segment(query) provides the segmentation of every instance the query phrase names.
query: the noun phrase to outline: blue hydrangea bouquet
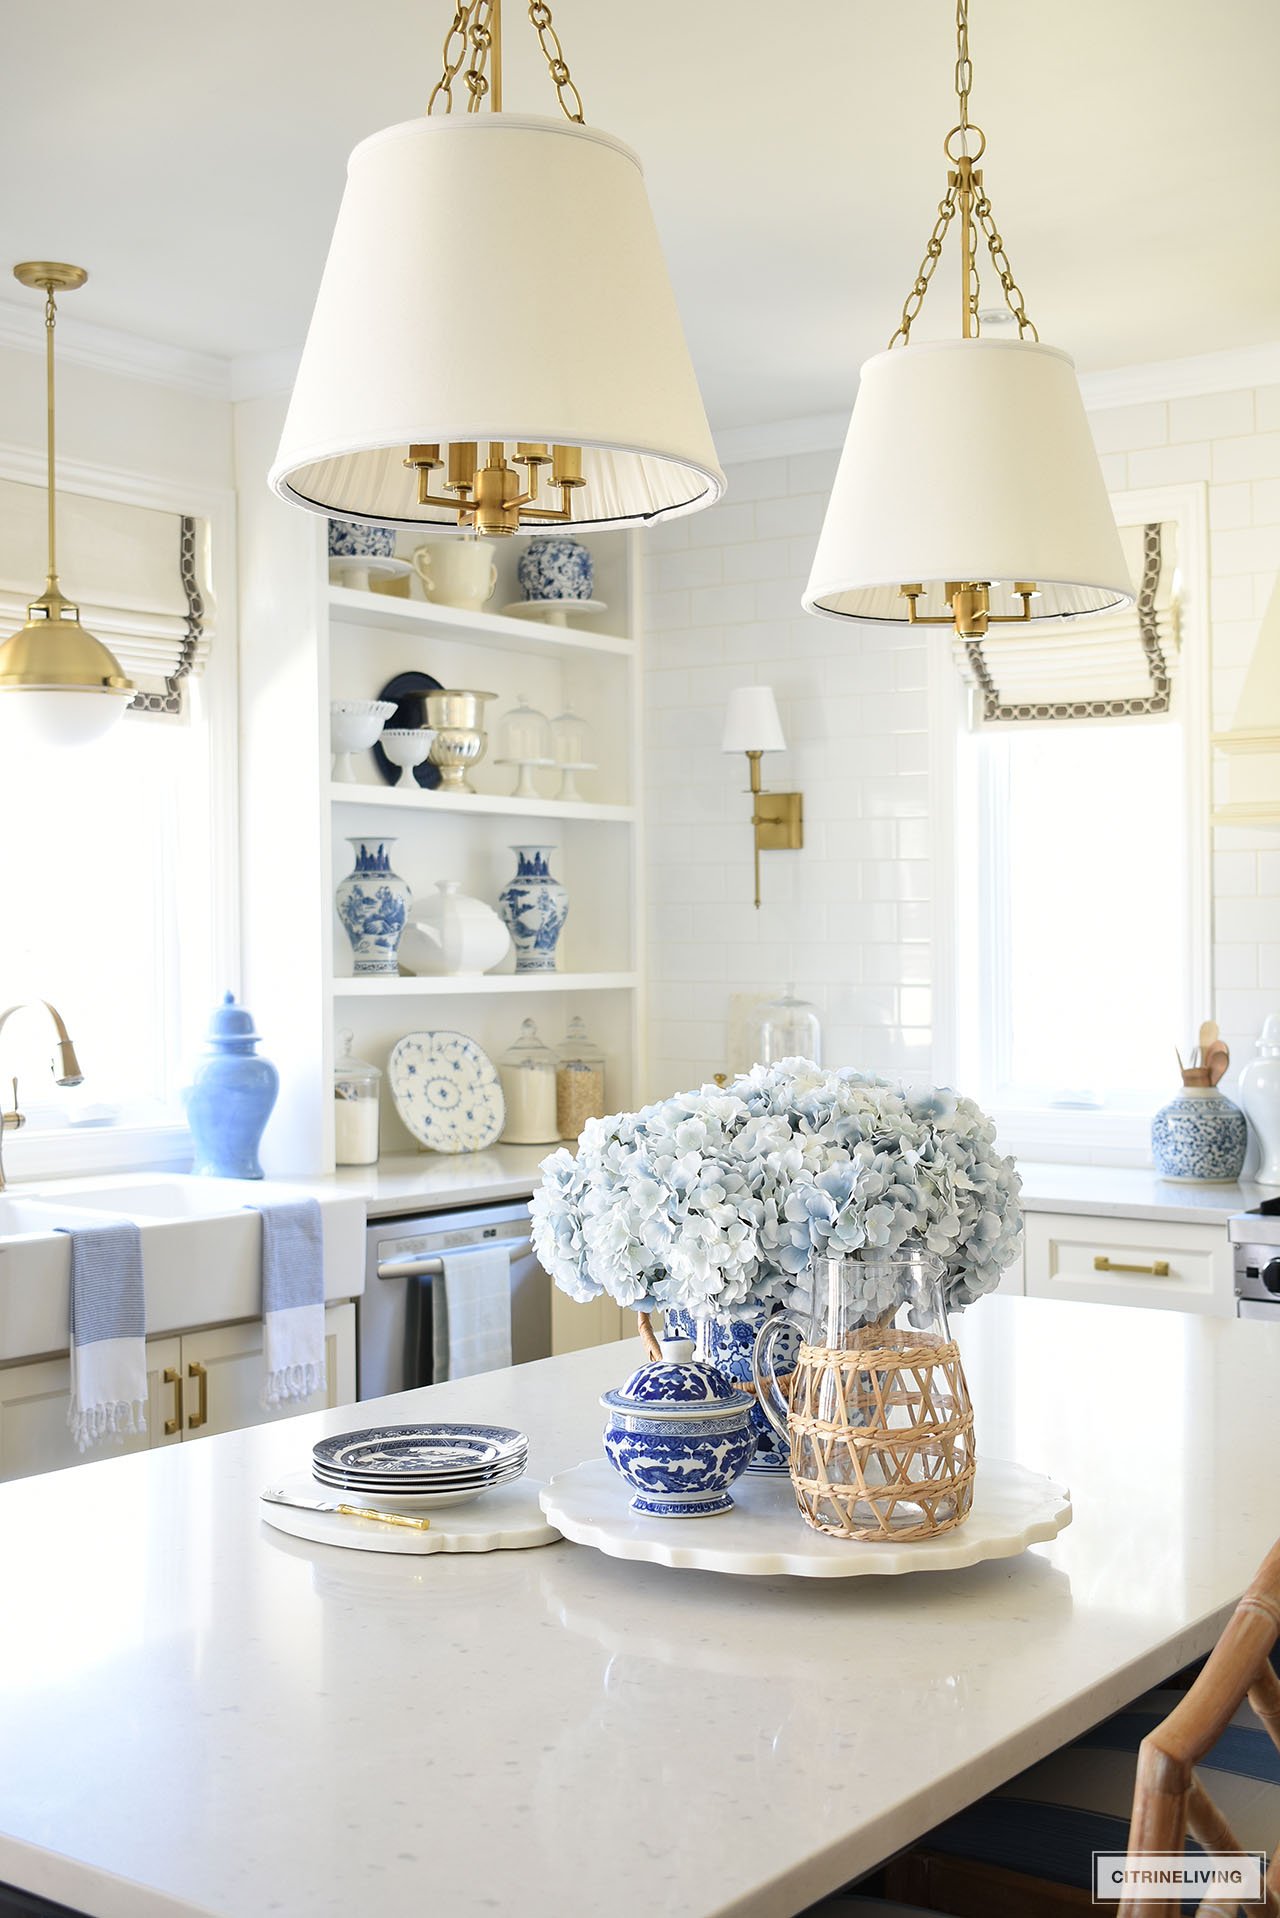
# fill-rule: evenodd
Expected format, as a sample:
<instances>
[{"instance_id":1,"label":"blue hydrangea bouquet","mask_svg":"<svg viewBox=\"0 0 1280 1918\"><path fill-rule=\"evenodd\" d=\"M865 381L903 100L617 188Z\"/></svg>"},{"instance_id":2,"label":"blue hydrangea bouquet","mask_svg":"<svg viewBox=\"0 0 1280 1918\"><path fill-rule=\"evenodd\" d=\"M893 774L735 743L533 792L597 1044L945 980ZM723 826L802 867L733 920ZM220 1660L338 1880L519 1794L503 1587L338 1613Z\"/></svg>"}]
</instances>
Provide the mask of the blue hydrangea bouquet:
<instances>
[{"instance_id":1,"label":"blue hydrangea bouquet","mask_svg":"<svg viewBox=\"0 0 1280 1918\"><path fill-rule=\"evenodd\" d=\"M922 1245L946 1262L946 1305L960 1309L993 1288L1021 1246L1020 1181L1012 1161L994 1151L994 1125L974 1102L944 1089L914 1089L850 1070L824 1070L804 1059L792 1059L625 1114L588 1122L575 1152L562 1148L545 1160L532 1207L535 1252L563 1291L583 1303L607 1293L625 1308L680 1308L695 1315L734 1314L795 1300L814 1255L866 1253L868 1316L893 1303L878 1298L875 1253Z\"/></svg>"}]
</instances>

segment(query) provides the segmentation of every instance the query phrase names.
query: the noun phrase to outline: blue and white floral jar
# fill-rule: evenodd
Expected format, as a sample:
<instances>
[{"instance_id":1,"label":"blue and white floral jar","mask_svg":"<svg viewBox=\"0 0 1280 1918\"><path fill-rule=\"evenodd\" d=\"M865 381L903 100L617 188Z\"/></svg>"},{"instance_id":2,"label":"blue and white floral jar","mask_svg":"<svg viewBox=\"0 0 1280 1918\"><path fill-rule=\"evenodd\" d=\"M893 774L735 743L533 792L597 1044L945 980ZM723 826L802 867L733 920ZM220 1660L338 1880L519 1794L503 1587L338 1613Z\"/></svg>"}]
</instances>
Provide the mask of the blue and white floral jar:
<instances>
[{"instance_id":1,"label":"blue and white floral jar","mask_svg":"<svg viewBox=\"0 0 1280 1918\"><path fill-rule=\"evenodd\" d=\"M1243 1112L1214 1086L1184 1085L1176 1097L1157 1113L1152 1124L1152 1151L1157 1170L1164 1179L1217 1183L1238 1181L1247 1149L1247 1125Z\"/></svg>"},{"instance_id":2,"label":"blue and white floral jar","mask_svg":"<svg viewBox=\"0 0 1280 1918\"><path fill-rule=\"evenodd\" d=\"M524 597L529 601L591 600L594 580L592 555L584 545L568 536L547 535L533 538L518 562L517 577Z\"/></svg>"},{"instance_id":3,"label":"blue and white floral jar","mask_svg":"<svg viewBox=\"0 0 1280 1918\"><path fill-rule=\"evenodd\" d=\"M369 525L350 521L331 518L328 523L328 550L330 558L388 558L394 556L396 537L395 528Z\"/></svg>"},{"instance_id":4,"label":"blue and white floral jar","mask_svg":"<svg viewBox=\"0 0 1280 1918\"><path fill-rule=\"evenodd\" d=\"M610 1415L604 1434L605 1453L634 1493L631 1510L659 1517L690 1518L721 1514L734 1509L729 1488L746 1468L755 1446L749 1400L717 1369L694 1359L689 1340L669 1340L661 1343L662 1360L639 1367L622 1388L605 1393L600 1401Z\"/></svg>"},{"instance_id":5,"label":"blue and white floral jar","mask_svg":"<svg viewBox=\"0 0 1280 1918\"><path fill-rule=\"evenodd\" d=\"M335 898L338 915L349 938L354 956L353 969L356 976L397 976L397 955L412 889L392 868L389 849L396 840L353 837L349 841L356 853L355 867L337 886Z\"/></svg>"},{"instance_id":6,"label":"blue and white floral jar","mask_svg":"<svg viewBox=\"0 0 1280 1918\"><path fill-rule=\"evenodd\" d=\"M512 937L516 972L544 972L556 969L556 949L569 909L568 889L550 874L549 859L557 848L543 844L512 846L517 856L517 871L499 896L499 908Z\"/></svg>"},{"instance_id":7,"label":"blue and white floral jar","mask_svg":"<svg viewBox=\"0 0 1280 1918\"><path fill-rule=\"evenodd\" d=\"M663 1316L667 1337L693 1340L697 1359L718 1369L747 1395L757 1445L746 1470L753 1472L787 1475L789 1468L789 1444L772 1428L755 1395L752 1358L759 1330L775 1309L771 1303L696 1316L683 1308L663 1307ZM800 1339L797 1330L788 1326L781 1336L777 1364L782 1372L789 1372L799 1351Z\"/></svg>"}]
</instances>

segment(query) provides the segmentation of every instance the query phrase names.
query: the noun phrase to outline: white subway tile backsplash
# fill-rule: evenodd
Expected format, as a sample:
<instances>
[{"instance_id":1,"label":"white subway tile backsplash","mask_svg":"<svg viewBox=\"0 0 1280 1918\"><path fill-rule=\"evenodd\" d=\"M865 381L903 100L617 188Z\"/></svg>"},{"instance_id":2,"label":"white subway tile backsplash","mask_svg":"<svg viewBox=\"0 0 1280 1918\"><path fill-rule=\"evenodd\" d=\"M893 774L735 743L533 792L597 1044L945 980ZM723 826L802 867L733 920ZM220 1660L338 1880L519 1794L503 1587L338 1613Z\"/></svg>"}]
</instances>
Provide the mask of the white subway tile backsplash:
<instances>
[{"instance_id":1,"label":"white subway tile backsplash","mask_svg":"<svg viewBox=\"0 0 1280 1918\"><path fill-rule=\"evenodd\" d=\"M1217 897L1251 897L1258 892L1258 856L1251 852L1240 851L1229 853L1221 852L1216 855L1214 869L1214 885Z\"/></svg>"},{"instance_id":2,"label":"white subway tile backsplash","mask_svg":"<svg viewBox=\"0 0 1280 1918\"><path fill-rule=\"evenodd\" d=\"M1215 939L1224 942L1280 943L1280 898L1259 898L1220 898L1215 901L1214 924Z\"/></svg>"},{"instance_id":3,"label":"white subway tile backsplash","mask_svg":"<svg viewBox=\"0 0 1280 1918\"><path fill-rule=\"evenodd\" d=\"M1280 525L1221 530L1212 537L1212 565L1215 581L1221 576L1264 573L1274 574L1280 566Z\"/></svg>"},{"instance_id":4,"label":"white subway tile backsplash","mask_svg":"<svg viewBox=\"0 0 1280 1918\"><path fill-rule=\"evenodd\" d=\"M787 461L787 483L784 491L793 494L819 493L827 496L833 484L840 455L840 448L825 450L790 456Z\"/></svg>"},{"instance_id":5,"label":"white subway tile backsplash","mask_svg":"<svg viewBox=\"0 0 1280 1918\"><path fill-rule=\"evenodd\" d=\"M658 591L720 583L725 576L722 549L714 547L687 549L658 556L653 590Z\"/></svg>"},{"instance_id":6,"label":"white subway tile backsplash","mask_svg":"<svg viewBox=\"0 0 1280 1918\"><path fill-rule=\"evenodd\" d=\"M723 548L724 576L727 581L751 582L789 579L791 572L791 541L785 538L768 539L757 536L752 542Z\"/></svg>"},{"instance_id":7,"label":"white subway tile backsplash","mask_svg":"<svg viewBox=\"0 0 1280 1918\"><path fill-rule=\"evenodd\" d=\"M1252 434L1254 427L1254 393L1252 388L1240 391L1189 396L1169 402L1169 442L1210 440Z\"/></svg>"},{"instance_id":8,"label":"white subway tile backsplash","mask_svg":"<svg viewBox=\"0 0 1280 1918\"><path fill-rule=\"evenodd\" d=\"M1275 1009L1280 1011L1280 943L1263 943L1257 949L1258 960L1257 975L1257 984L1272 991L1279 998Z\"/></svg>"},{"instance_id":9,"label":"white subway tile backsplash","mask_svg":"<svg viewBox=\"0 0 1280 1918\"><path fill-rule=\"evenodd\" d=\"M1212 477L1215 482L1230 482L1280 476L1280 431L1258 431L1249 436L1219 440L1214 443L1213 452Z\"/></svg>"},{"instance_id":10,"label":"white subway tile backsplash","mask_svg":"<svg viewBox=\"0 0 1280 1918\"><path fill-rule=\"evenodd\" d=\"M1209 518L1211 531L1221 528L1247 526L1255 521L1253 493L1255 488L1248 480L1230 484L1221 484L1211 487L1209 495Z\"/></svg>"},{"instance_id":11,"label":"white subway tile backsplash","mask_svg":"<svg viewBox=\"0 0 1280 1918\"><path fill-rule=\"evenodd\" d=\"M1269 525L1280 524L1280 477L1253 480L1249 485L1252 524ZM1221 487L1213 489L1214 493L1235 493L1236 488Z\"/></svg>"},{"instance_id":12,"label":"white subway tile backsplash","mask_svg":"<svg viewBox=\"0 0 1280 1918\"><path fill-rule=\"evenodd\" d=\"M1267 849L1257 854L1258 891L1261 895L1273 899L1280 897L1280 850Z\"/></svg>"},{"instance_id":13,"label":"white subway tile backsplash","mask_svg":"<svg viewBox=\"0 0 1280 1918\"><path fill-rule=\"evenodd\" d=\"M1258 968L1258 957L1260 950L1267 950L1251 944L1231 944L1219 943L1213 948L1213 972L1215 989L1242 987L1251 988L1259 985Z\"/></svg>"},{"instance_id":14,"label":"white subway tile backsplash","mask_svg":"<svg viewBox=\"0 0 1280 1918\"><path fill-rule=\"evenodd\" d=\"M1260 433L1280 431L1280 385L1273 385L1255 390L1255 430Z\"/></svg>"},{"instance_id":15,"label":"white subway tile backsplash","mask_svg":"<svg viewBox=\"0 0 1280 1918\"><path fill-rule=\"evenodd\" d=\"M1132 487L1163 486L1208 479L1211 471L1212 449L1209 441L1203 441L1135 451L1128 455L1128 485Z\"/></svg>"},{"instance_id":16,"label":"white subway tile backsplash","mask_svg":"<svg viewBox=\"0 0 1280 1918\"><path fill-rule=\"evenodd\" d=\"M1103 409L1090 415L1090 424L1099 454L1129 453L1134 450L1164 445L1168 439L1168 410L1165 402L1151 402Z\"/></svg>"},{"instance_id":17,"label":"white subway tile backsplash","mask_svg":"<svg viewBox=\"0 0 1280 1918\"><path fill-rule=\"evenodd\" d=\"M727 625L751 620L754 615L754 587L748 583L737 582L693 588L690 592L690 622L694 625L712 623Z\"/></svg>"},{"instance_id":18,"label":"white subway tile backsplash","mask_svg":"<svg viewBox=\"0 0 1280 1918\"><path fill-rule=\"evenodd\" d=\"M736 502L731 498L713 507L689 516L687 520L689 545L722 547L750 540L755 533L754 504L745 500Z\"/></svg>"},{"instance_id":19,"label":"white subway tile backsplash","mask_svg":"<svg viewBox=\"0 0 1280 1918\"><path fill-rule=\"evenodd\" d=\"M815 543L821 528L826 506L826 496L820 492L761 499L756 506L756 533L761 538L807 538Z\"/></svg>"}]
</instances>

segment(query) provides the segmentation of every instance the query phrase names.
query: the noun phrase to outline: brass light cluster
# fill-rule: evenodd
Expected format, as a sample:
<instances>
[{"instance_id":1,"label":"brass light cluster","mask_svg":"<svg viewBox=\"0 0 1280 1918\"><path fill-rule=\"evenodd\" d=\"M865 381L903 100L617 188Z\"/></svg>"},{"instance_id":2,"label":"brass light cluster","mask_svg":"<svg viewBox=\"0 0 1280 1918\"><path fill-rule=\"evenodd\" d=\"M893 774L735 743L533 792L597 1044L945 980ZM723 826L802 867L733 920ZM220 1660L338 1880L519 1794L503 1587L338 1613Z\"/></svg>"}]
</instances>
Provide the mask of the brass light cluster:
<instances>
[{"instance_id":1,"label":"brass light cluster","mask_svg":"<svg viewBox=\"0 0 1280 1918\"><path fill-rule=\"evenodd\" d=\"M502 537L539 523L566 523L572 519L572 493L585 485L580 447L518 442L511 459L528 470L524 483L507 458L504 442L488 442L484 465L479 464L479 448L476 442L456 442L446 448L442 459L440 444L411 445L405 465L417 471L417 501L420 506L440 506L456 510L459 526L487 537ZM550 467L549 486L560 491L561 503L558 509L538 504L542 468ZM431 493L431 473L442 469L446 472L442 493Z\"/></svg>"}]
</instances>

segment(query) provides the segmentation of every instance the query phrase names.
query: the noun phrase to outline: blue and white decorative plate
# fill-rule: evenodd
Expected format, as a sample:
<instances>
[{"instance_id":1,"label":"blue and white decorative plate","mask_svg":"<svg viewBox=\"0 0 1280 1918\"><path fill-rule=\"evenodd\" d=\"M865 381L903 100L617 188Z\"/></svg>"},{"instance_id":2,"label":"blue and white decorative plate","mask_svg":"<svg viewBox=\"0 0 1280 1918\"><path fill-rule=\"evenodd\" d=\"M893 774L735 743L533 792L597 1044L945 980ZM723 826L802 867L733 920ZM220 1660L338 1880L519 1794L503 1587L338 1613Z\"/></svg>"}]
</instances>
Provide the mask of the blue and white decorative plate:
<instances>
[{"instance_id":1,"label":"blue and white decorative plate","mask_svg":"<svg viewBox=\"0 0 1280 1918\"><path fill-rule=\"evenodd\" d=\"M498 1074L491 1060L473 1040L455 1031L407 1033L394 1047L388 1065L388 1080L397 1112L412 1136L427 1148L444 1153L483 1151L497 1142L505 1123L505 1103Z\"/></svg>"},{"instance_id":2,"label":"blue and white decorative plate","mask_svg":"<svg viewBox=\"0 0 1280 1918\"><path fill-rule=\"evenodd\" d=\"M432 1423L367 1429L328 1437L313 1445L313 1461L333 1471L377 1476L416 1479L457 1476L459 1472L482 1471L520 1459L527 1451L527 1437L515 1428L484 1424Z\"/></svg>"}]
</instances>

